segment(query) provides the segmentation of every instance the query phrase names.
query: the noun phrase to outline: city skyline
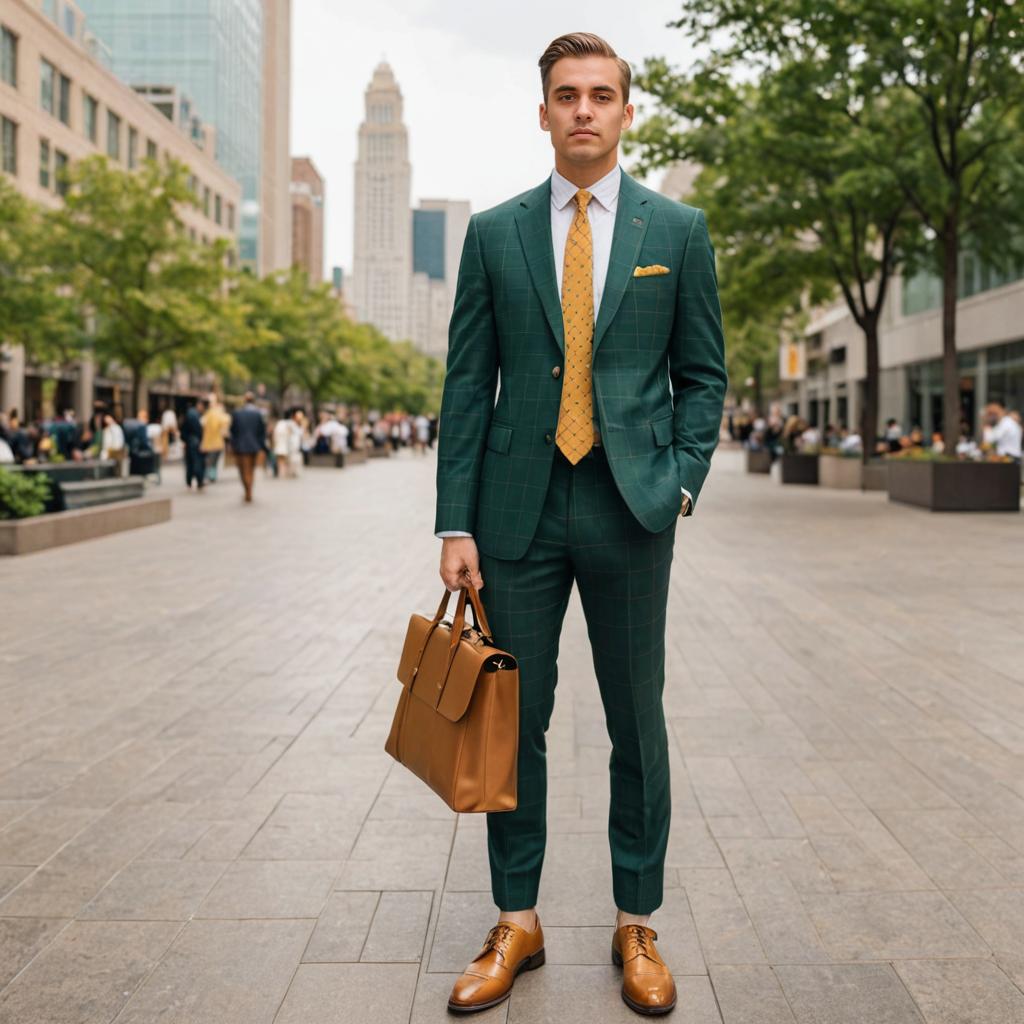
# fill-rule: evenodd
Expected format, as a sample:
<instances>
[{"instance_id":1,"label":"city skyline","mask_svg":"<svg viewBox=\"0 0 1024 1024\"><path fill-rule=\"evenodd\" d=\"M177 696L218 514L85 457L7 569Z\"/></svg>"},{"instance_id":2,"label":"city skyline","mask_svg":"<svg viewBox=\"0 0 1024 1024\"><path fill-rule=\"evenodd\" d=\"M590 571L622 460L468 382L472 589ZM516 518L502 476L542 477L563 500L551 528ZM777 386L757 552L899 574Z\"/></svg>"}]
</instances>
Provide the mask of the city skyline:
<instances>
[{"instance_id":1,"label":"city skyline","mask_svg":"<svg viewBox=\"0 0 1024 1024\"><path fill-rule=\"evenodd\" d=\"M584 27L571 9L529 0L519 5L514 23L494 34L492 13L464 0L417 0L381 0L371 10L350 10L322 0L297 0L293 5L292 153L312 156L337 200L328 207L325 229L325 267L342 266L349 276L353 270L354 213L352 203L359 123L363 118L363 93L377 63L386 59L402 88L412 170L411 205L415 207L423 197L442 196L468 201L477 213L539 183L550 172L554 160L549 138L539 127L540 79L537 61L545 46L560 33L582 29L603 35L636 70L647 56L663 55L672 63L683 64L693 55L681 33L663 26L679 13L677 0L647 0L643 18L623 19L620 5L602 0L588 6ZM481 146L482 126L499 125L493 145ZM501 89L497 107L479 85L494 82ZM643 98L635 88L630 98L640 117ZM515 160L494 159L503 149L515 154Z\"/></svg>"}]
</instances>

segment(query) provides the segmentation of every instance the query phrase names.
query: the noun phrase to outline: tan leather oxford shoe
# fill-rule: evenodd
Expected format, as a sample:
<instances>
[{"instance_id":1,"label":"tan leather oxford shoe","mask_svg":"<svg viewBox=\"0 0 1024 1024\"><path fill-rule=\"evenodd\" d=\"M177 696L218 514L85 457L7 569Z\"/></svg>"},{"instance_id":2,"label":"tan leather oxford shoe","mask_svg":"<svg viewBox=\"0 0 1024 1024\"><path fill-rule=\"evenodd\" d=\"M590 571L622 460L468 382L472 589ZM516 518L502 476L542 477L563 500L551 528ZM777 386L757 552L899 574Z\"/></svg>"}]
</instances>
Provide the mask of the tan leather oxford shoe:
<instances>
[{"instance_id":1,"label":"tan leather oxford shoe","mask_svg":"<svg viewBox=\"0 0 1024 1024\"><path fill-rule=\"evenodd\" d=\"M677 996L674 980L671 973L654 946L657 933L647 926L636 924L627 924L615 929L612 942L612 959L614 964L623 968L622 998L630 1008L641 1014L654 1015L669 1013L675 1006Z\"/></svg>"},{"instance_id":2,"label":"tan leather oxford shoe","mask_svg":"<svg viewBox=\"0 0 1024 1024\"><path fill-rule=\"evenodd\" d=\"M516 976L522 971L535 969L545 962L544 937L538 917L534 930L528 931L510 922L501 921L489 931L482 950L455 983L448 1004L449 1010L458 1013L476 1012L497 1005L509 996Z\"/></svg>"}]
</instances>

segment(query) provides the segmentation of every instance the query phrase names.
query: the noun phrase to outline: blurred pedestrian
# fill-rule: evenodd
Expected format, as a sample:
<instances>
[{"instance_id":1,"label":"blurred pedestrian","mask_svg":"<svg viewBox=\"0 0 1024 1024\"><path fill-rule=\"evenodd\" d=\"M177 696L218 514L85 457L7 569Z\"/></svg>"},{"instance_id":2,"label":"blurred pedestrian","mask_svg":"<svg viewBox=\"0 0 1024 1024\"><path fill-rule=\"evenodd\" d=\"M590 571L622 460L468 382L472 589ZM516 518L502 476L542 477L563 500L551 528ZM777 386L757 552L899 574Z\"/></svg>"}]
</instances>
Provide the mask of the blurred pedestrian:
<instances>
[{"instance_id":1,"label":"blurred pedestrian","mask_svg":"<svg viewBox=\"0 0 1024 1024\"><path fill-rule=\"evenodd\" d=\"M422 412L416 416L414 423L414 451L425 456L430 434L430 422Z\"/></svg>"},{"instance_id":2,"label":"blurred pedestrian","mask_svg":"<svg viewBox=\"0 0 1024 1024\"><path fill-rule=\"evenodd\" d=\"M263 450L266 442L266 426L262 414L255 404L253 392L246 391L243 406L232 413L230 424L230 443L232 452L238 466L246 503L252 503L255 465L258 454Z\"/></svg>"},{"instance_id":3,"label":"blurred pedestrian","mask_svg":"<svg viewBox=\"0 0 1024 1024\"><path fill-rule=\"evenodd\" d=\"M1008 412L1001 402L995 401L986 405L984 415L985 423L989 427L988 440L997 455L1009 457L1019 463L1022 459L1022 428L1020 420Z\"/></svg>"},{"instance_id":4,"label":"blurred pedestrian","mask_svg":"<svg viewBox=\"0 0 1024 1024\"><path fill-rule=\"evenodd\" d=\"M219 461L224 451L226 438L230 428L231 419L215 394L211 393L209 405L202 417L203 430L201 447L205 460L206 478L208 482L216 482L218 474Z\"/></svg>"},{"instance_id":5,"label":"blurred pedestrian","mask_svg":"<svg viewBox=\"0 0 1024 1024\"><path fill-rule=\"evenodd\" d=\"M289 459L293 420L287 410L276 422L273 429L271 444L275 465L275 476L286 478L291 478L291 464Z\"/></svg>"},{"instance_id":6,"label":"blurred pedestrian","mask_svg":"<svg viewBox=\"0 0 1024 1024\"><path fill-rule=\"evenodd\" d=\"M171 444L176 443L178 435L178 420L174 409L170 404L165 404L161 414L160 424L161 428L161 454L165 459L169 457Z\"/></svg>"},{"instance_id":7,"label":"blurred pedestrian","mask_svg":"<svg viewBox=\"0 0 1024 1024\"><path fill-rule=\"evenodd\" d=\"M114 459L120 465L124 458L126 446L124 430L111 414L107 413L104 418L100 455L101 459Z\"/></svg>"},{"instance_id":8,"label":"blurred pedestrian","mask_svg":"<svg viewBox=\"0 0 1024 1024\"><path fill-rule=\"evenodd\" d=\"M180 428L181 436L185 449L185 475L187 487L191 490L193 479L196 483L197 493L202 493L205 485L205 459L202 449L203 430L202 417L206 407L205 401L201 398L188 408Z\"/></svg>"}]
</instances>

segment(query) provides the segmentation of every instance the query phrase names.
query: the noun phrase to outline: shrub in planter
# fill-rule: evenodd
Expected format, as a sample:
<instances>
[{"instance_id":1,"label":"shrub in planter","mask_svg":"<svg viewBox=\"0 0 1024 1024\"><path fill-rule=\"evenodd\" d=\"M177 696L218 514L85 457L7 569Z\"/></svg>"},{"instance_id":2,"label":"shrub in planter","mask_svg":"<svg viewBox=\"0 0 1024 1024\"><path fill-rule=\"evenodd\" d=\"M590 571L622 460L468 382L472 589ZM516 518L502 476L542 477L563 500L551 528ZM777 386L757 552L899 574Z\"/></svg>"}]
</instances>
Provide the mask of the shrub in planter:
<instances>
[{"instance_id":1,"label":"shrub in planter","mask_svg":"<svg viewBox=\"0 0 1024 1024\"><path fill-rule=\"evenodd\" d=\"M0 468L0 519L20 519L43 514L50 494L50 480L45 474L12 473Z\"/></svg>"},{"instance_id":2,"label":"shrub in planter","mask_svg":"<svg viewBox=\"0 0 1024 1024\"><path fill-rule=\"evenodd\" d=\"M932 511L1020 511L1020 466L1007 457L991 456L983 460L962 459L922 449L910 449L887 457L889 500L925 507Z\"/></svg>"}]
</instances>

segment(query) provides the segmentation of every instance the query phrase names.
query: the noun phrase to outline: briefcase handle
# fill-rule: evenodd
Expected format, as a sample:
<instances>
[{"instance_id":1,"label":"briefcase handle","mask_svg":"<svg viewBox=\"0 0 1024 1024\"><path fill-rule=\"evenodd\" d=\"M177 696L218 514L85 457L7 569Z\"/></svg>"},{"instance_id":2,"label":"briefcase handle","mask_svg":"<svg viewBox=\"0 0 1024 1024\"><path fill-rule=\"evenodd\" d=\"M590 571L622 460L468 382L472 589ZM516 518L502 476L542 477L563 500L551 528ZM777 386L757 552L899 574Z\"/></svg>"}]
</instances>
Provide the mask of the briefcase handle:
<instances>
[{"instance_id":1,"label":"briefcase handle","mask_svg":"<svg viewBox=\"0 0 1024 1024\"><path fill-rule=\"evenodd\" d=\"M453 638L460 638L465 625L465 614L467 594L472 608L475 627L487 638L493 641L489 625L483 605L476 588L470 586L460 588L452 630ZM431 628L435 627L442 619L449 603L451 592L446 589L431 624Z\"/></svg>"}]
</instances>

